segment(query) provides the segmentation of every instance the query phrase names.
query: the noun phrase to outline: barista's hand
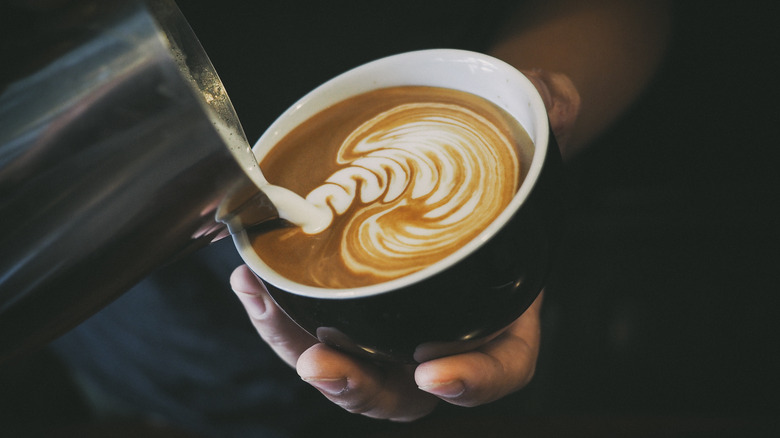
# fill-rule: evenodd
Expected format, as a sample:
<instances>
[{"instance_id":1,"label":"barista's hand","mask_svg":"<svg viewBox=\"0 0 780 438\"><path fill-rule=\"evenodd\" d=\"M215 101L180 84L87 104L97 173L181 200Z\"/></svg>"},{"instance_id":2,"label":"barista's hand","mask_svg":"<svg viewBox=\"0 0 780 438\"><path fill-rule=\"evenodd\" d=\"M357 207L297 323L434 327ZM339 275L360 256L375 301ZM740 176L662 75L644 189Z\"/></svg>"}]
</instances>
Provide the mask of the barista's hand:
<instances>
[{"instance_id":1,"label":"barista's hand","mask_svg":"<svg viewBox=\"0 0 780 438\"><path fill-rule=\"evenodd\" d=\"M324 345L296 325L276 306L264 287L245 265L232 272L231 284L259 334L285 362L296 368L301 378L319 390L331 401L349 411L371 417L404 421L410 421L429 414L440 400L463 406L476 406L496 400L525 386L533 376L540 343L540 318L541 295L526 312L498 337L474 351L427 361L416 366L379 365L348 355ZM552 128L565 156L568 136L579 110L579 94L566 76L537 70L525 72L539 90L547 108Z\"/></svg>"},{"instance_id":2,"label":"barista's hand","mask_svg":"<svg viewBox=\"0 0 780 438\"><path fill-rule=\"evenodd\" d=\"M241 266L232 273L231 284L259 334L285 362L296 368L301 378L319 390L330 400L348 411L372 417L410 422L431 412L440 399L457 405L472 406L483 404L497 399L524 386L533 376L539 345L539 320L540 298L500 336L475 351L428 361L417 366L393 365L379 365L350 356L320 343L290 320L274 303L263 286L246 266Z\"/></svg>"}]
</instances>

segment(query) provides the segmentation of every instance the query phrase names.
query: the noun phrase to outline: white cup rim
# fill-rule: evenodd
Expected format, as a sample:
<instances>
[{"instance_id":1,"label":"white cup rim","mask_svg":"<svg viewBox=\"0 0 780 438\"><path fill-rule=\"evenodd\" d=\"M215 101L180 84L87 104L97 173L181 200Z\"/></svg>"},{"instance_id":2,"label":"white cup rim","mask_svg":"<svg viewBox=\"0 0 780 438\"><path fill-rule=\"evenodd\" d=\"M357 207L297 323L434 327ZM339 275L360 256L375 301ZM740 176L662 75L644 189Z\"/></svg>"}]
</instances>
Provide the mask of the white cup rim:
<instances>
[{"instance_id":1,"label":"white cup rim","mask_svg":"<svg viewBox=\"0 0 780 438\"><path fill-rule=\"evenodd\" d=\"M481 53L454 49L432 49L403 53L382 58L357 67L331 79L313 90L282 113L257 141L252 150L259 159L293 128L324 108L344 99L373 89L402 85L425 85L460 89L486 98L501 107L518 120L534 142L535 150L527 175L509 205L478 235L455 252L435 263L412 274L377 284L352 288L335 289L305 285L286 278L269 267L255 252L245 231L233 234L234 242L245 262L263 280L284 291L314 298L337 299L363 297L385 293L417 283L451 267L482 246L508 223L525 202L538 181L548 151L549 125L544 104L535 87L523 74L505 62Z\"/></svg>"}]
</instances>

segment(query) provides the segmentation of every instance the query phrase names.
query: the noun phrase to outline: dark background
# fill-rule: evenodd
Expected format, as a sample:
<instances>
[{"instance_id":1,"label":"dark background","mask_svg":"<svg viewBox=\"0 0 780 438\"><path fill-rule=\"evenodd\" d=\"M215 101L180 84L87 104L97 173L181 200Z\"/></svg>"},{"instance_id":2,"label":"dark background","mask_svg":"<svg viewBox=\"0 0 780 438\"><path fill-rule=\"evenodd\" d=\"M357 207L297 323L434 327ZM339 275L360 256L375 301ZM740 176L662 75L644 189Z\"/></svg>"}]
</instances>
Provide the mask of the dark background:
<instances>
[{"instance_id":1,"label":"dark background","mask_svg":"<svg viewBox=\"0 0 780 438\"><path fill-rule=\"evenodd\" d=\"M432 429L449 436L466 436L474 430L489 436L562 436L602 436L612 432L634 436L755 436L777 430L773 418L780 416L780 327L777 314L779 232L776 213L779 195L777 127L780 123L778 6L772 1L734 3L694 1L677 3L674 36L665 63L643 97L594 147L568 167L564 250L559 277L545 297L542 351L535 380L524 390L494 404L476 409L442 408L433 417L412 425L393 425L339 417L337 422L353 421L377 436L399 432L411 436L432 436ZM249 140L256 139L275 116L319 82L343 71L344 64L356 64L380 56L344 58L334 47L318 48L309 41L297 41L293 29L277 29L272 5L263 20L245 16L228 1L206 8L182 0L181 5L217 68L244 124ZM63 372L45 351L21 361L0 367L0 426L39 429L41 421L66 426L90 421ZM299 65L279 65L272 48L284 46L264 36L288 32L288 46L300 47ZM348 32L329 29L326 7L299 26L321 26L324 33L345 38ZM264 69L264 77L276 78L274 83L252 81L252 69ZM238 31L246 26L262 27L255 40ZM316 73L296 77L290 72L316 69ZM263 43L263 58L253 55Z\"/></svg>"}]
</instances>

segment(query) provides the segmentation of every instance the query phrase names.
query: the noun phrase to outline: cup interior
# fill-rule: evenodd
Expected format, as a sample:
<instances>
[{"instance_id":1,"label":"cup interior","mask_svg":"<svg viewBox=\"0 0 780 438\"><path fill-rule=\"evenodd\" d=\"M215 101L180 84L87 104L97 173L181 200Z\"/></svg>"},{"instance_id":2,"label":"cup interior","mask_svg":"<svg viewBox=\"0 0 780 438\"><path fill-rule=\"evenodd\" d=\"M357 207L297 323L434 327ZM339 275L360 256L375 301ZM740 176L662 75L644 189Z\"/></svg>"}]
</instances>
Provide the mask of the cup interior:
<instances>
[{"instance_id":1,"label":"cup interior","mask_svg":"<svg viewBox=\"0 0 780 438\"><path fill-rule=\"evenodd\" d=\"M514 117L529 135L535 148L523 162L528 164L523 182L511 202L501 214L475 238L449 256L417 272L382 283L349 289L330 289L300 284L278 274L256 254L245 230L232 236L243 259L258 276L279 289L305 296L330 299L353 298L383 293L410 285L448 268L480 247L508 222L528 197L540 174L547 152L549 126L543 101L533 85L524 75L508 64L484 54L452 49L436 49L402 53L365 64L340 75L316 88L293 105L272 124L254 145L253 152L259 161L291 130L325 108L352 96L380 88L409 85L444 87L469 92L493 102Z\"/></svg>"}]
</instances>

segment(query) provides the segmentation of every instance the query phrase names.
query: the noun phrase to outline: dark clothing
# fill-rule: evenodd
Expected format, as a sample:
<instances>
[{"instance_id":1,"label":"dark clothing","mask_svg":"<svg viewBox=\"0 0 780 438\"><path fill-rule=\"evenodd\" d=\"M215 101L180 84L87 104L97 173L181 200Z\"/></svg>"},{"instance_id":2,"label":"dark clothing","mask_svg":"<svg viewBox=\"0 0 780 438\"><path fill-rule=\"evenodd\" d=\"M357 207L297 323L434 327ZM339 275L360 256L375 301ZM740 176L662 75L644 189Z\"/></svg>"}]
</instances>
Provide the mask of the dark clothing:
<instances>
[{"instance_id":1,"label":"dark clothing","mask_svg":"<svg viewBox=\"0 0 780 438\"><path fill-rule=\"evenodd\" d=\"M285 364L261 341L228 285L229 274L241 261L228 238L154 274L99 313L54 343L55 350L70 366L100 417L138 417L217 436L244 436L262 431L268 436L283 436L312 409L304 400L308 389L293 370Z\"/></svg>"}]
</instances>

